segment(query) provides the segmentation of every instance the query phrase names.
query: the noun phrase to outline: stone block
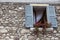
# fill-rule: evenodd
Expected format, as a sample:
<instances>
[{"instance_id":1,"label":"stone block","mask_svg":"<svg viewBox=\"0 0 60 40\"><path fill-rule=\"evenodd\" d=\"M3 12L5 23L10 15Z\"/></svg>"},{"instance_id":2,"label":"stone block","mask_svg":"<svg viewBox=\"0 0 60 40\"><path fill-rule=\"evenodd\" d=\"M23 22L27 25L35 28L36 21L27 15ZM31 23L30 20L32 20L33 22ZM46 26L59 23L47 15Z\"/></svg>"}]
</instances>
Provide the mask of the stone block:
<instances>
[{"instance_id":1,"label":"stone block","mask_svg":"<svg viewBox=\"0 0 60 40\"><path fill-rule=\"evenodd\" d=\"M60 6L56 6L56 9L60 9Z\"/></svg>"},{"instance_id":2,"label":"stone block","mask_svg":"<svg viewBox=\"0 0 60 40\"><path fill-rule=\"evenodd\" d=\"M7 33L8 31L7 30L3 28L4 29L0 29L0 33Z\"/></svg>"},{"instance_id":3,"label":"stone block","mask_svg":"<svg viewBox=\"0 0 60 40\"><path fill-rule=\"evenodd\" d=\"M21 34L29 33L30 31L26 29L22 29L21 32Z\"/></svg>"},{"instance_id":4,"label":"stone block","mask_svg":"<svg viewBox=\"0 0 60 40\"><path fill-rule=\"evenodd\" d=\"M0 29L3 29L4 27L5 26L0 26Z\"/></svg>"},{"instance_id":5,"label":"stone block","mask_svg":"<svg viewBox=\"0 0 60 40\"><path fill-rule=\"evenodd\" d=\"M47 37L46 39L45 37L45 40L49 40L51 39Z\"/></svg>"},{"instance_id":6,"label":"stone block","mask_svg":"<svg viewBox=\"0 0 60 40\"><path fill-rule=\"evenodd\" d=\"M59 40L58 36L57 38L56 36L55 40Z\"/></svg>"},{"instance_id":7,"label":"stone block","mask_svg":"<svg viewBox=\"0 0 60 40\"><path fill-rule=\"evenodd\" d=\"M53 33L57 33L56 29L55 31L54 29Z\"/></svg>"},{"instance_id":8,"label":"stone block","mask_svg":"<svg viewBox=\"0 0 60 40\"><path fill-rule=\"evenodd\" d=\"M52 37L51 40L54 40L55 38L56 37Z\"/></svg>"},{"instance_id":9,"label":"stone block","mask_svg":"<svg viewBox=\"0 0 60 40\"><path fill-rule=\"evenodd\" d=\"M28 40L36 40L37 38L38 37L32 36L28 36Z\"/></svg>"}]
</instances>

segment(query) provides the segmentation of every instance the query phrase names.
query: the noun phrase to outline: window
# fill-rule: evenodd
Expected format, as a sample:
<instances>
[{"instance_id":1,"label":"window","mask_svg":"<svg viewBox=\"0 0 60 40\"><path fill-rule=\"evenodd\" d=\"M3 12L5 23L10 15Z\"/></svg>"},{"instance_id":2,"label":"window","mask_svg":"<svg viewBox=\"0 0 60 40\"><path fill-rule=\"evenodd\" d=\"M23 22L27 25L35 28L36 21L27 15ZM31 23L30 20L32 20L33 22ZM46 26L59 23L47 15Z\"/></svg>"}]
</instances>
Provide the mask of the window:
<instances>
[{"instance_id":1,"label":"window","mask_svg":"<svg viewBox=\"0 0 60 40\"><path fill-rule=\"evenodd\" d=\"M44 26L48 23L51 23L51 26L49 27L57 27L57 23L56 16L55 7L53 6L36 6L26 5L25 8L25 18L26 22L25 20L26 24L25 22L26 27L30 28L33 27L37 26L38 27L46 27Z\"/></svg>"}]
</instances>

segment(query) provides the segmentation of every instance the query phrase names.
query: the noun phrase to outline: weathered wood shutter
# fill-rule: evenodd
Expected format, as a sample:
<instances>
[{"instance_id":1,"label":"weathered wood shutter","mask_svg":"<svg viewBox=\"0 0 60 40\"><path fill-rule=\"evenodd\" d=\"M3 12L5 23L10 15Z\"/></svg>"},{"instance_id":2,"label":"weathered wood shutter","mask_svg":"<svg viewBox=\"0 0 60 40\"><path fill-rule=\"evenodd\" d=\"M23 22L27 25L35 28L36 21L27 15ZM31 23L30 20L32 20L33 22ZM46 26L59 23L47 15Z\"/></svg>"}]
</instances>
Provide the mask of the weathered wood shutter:
<instances>
[{"instance_id":1,"label":"weathered wood shutter","mask_svg":"<svg viewBox=\"0 0 60 40\"><path fill-rule=\"evenodd\" d=\"M25 8L25 24L27 28L33 27L33 7L29 5L26 5Z\"/></svg>"},{"instance_id":2,"label":"weathered wood shutter","mask_svg":"<svg viewBox=\"0 0 60 40\"><path fill-rule=\"evenodd\" d=\"M51 28L52 27L57 27L57 21L56 16L55 7L53 6L47 6L47 18L48 22L52 24Z\"/></svg>"}]
</instances>

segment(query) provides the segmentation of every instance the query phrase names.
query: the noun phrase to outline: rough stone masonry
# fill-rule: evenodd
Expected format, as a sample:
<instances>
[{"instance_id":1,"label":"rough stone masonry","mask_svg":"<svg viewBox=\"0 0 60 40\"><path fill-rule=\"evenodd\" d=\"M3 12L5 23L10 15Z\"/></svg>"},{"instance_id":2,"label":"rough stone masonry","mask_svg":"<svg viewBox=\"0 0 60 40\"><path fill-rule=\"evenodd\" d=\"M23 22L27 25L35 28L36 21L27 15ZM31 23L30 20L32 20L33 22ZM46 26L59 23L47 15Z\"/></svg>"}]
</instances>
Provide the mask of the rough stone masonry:
<instances>
[{"instance_id":1,"label":"rough stone masonry","mask_svg":"<svg viewBox=\"0 0 60 40\"><path fill-rule=\"evenodd\" d=\"M29 29L25 29L24 25L25 23L25 15L24 6L27 4L14 3L0 3L0 40L60 40L60 6L54 6L56 7L56 11L57 15L56 13L58 24L58 30L53 32L54 33L45 35L39 34L40 37L37 37L37 36L33 34L32 36L31 32L32 33ZM58 31L58 32L57 33L57 31Z\"/></svg>"}]
</instances>

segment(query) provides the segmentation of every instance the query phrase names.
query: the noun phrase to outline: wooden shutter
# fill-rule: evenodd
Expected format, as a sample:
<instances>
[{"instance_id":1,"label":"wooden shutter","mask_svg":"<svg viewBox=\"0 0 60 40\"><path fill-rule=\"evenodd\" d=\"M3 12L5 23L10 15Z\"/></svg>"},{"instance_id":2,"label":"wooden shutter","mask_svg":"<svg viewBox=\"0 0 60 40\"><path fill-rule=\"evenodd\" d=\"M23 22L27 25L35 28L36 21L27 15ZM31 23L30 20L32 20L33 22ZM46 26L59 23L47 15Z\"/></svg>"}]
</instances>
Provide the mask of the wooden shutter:
<instances>
[{"instance_id":1,"label":"wooden shutter","mask_svg":"<svg viewBox=\"0 0 60 40\"><path fill-rule=\"evenodd\" d=\"M53 6L47 6L47 18L48 22L52 24L51 28L52 27L57 27L57 21L56 16L55 7Z\"/></svg>"},{"instance_id":2,"label":"wooden shutter","mask_svg":"<svg viewBox=\"0 0 60 40\"><path fill-rule=\"evenodd\" d=\"M33 7L29 5L26 5L25 8L25 24L27 28L33 27Z\"/></svg>"}]
</instances>

